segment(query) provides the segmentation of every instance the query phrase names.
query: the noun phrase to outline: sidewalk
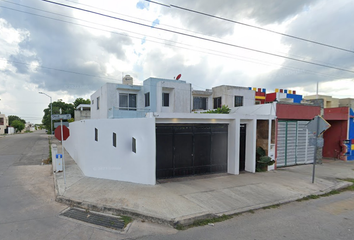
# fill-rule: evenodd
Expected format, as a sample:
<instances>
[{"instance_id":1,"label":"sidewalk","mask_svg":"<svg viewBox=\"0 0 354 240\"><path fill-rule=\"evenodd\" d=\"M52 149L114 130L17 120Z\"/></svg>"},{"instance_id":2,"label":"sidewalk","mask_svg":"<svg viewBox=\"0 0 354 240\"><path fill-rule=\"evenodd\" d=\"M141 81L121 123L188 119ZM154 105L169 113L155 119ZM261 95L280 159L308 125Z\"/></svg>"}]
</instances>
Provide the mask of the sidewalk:
<instances>
[{"instance_id":1,"label":"sidewalk","mask_svg":"<svg viewBox=\"0 0 354 240\"><path fill-rule=\"evenodd\" d=\"M250 173L245 173L238 175L212 175L172 180L153 186L86 177L82 173L79 168L66 151L65 155L66 171L66 184L64 184L63 172L54 174L54 178L57 201L76 206L104 212L113 212L118 214L134 216L153 221L172 225L179 224L191 224L194 220L199 219L244 212L276 204L290 202L312 194L323 194L332 190L350 186L349 182L339 181L338 178L354 178L354 162L323 160L323 164L316 166L316 176L315 183L311 184L312 176L312 165L303 165L279 169L275 171L254 174ZM57 151L61 154L61 146L59 142Z\"/></svg>"}]
</instances>

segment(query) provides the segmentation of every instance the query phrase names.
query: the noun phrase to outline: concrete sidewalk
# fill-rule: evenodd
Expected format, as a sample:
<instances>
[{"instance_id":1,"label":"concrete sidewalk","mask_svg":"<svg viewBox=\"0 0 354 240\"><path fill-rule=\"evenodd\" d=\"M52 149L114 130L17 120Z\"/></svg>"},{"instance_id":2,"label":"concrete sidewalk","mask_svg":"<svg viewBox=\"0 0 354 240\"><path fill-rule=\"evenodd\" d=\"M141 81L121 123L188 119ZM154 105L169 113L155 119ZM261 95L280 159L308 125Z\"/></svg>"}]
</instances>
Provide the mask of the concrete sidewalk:
<instances>
[{"instance_id":1,"label":"concrete sidewalk","mask_svg":"<svg viewBox=\"0 0 354 240\"><path fill-rule=\"evenodd\" d=\"M248 173L237 175L212 175L171 180L153 186L93 178L84 176L79 168L70 156L66 152L65 156L66 168L66 184L64 184L63 172L54 174L55 187L58 201L71 205L97 211L110 212L138 217L153 221L172 225L181 224L189 224L198 219L206 218L243 212L276 204L290 202L312 194L323 194L333 190L348 186L352 183L338 180L338 178L354 178L354 162L348 162L323 160L323 164L316 166L316 176L315 183L311 184L312 174L312 165L303 165L279 169L275 171L254 174ZM61 145L57 144L59 153L61 153Z\"/></svg>"}]
</instances>

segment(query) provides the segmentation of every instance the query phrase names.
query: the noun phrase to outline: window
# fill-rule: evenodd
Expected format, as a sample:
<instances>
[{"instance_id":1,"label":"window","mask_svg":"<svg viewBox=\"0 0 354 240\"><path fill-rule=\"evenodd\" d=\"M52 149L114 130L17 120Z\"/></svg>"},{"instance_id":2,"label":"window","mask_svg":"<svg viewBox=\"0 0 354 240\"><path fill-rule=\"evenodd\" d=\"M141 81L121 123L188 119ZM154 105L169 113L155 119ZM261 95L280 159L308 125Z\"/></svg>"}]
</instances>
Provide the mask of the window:
<instances>
[{"instance_id":1,"label":"window","mask_svg":"<svg viewBox=\"0 0 354 240\"><path fill-rule=\"evenodd\" d=\"M221 108L222 104L221 106L221 97L216 97L218 98L214 98L214 104L213 109Z\"/></svg>"},{"instance_id":2,"label":"window","mask_svg":"<svg viewBox=\"0 0 354 240\"><path fill-rule=\"evenodd\" d=\"M129 110L136 111L137 109L137 102L136 98L137 98L136 94L120 93L119 96L119 109L122 110Z\"/></svg>"},{"instance_id":3,"label":"window","mask_svg":"<svg viewBox=\"0 0 354 240\"><path fill-rule=\"evenodd\" d=\"M133 136L132 139L132 152L136 153L136 140Z\"/></svg>"},{"instance_id":4,"label":"window","mask_svg":"<svg viewBox=\"0 0 354 240\"><path fill-rule=\"evenodd\" d=\"M205 110L207 109L207 98L205 97L194 97L193 100L193 109L196 110L200 109Z\"/></svg>"},{"instance_id":5,"label":"window","mask_svg":"<svg viewBox=\"0 0 354 240\"><path fill-rule=\"evenodd\" d=\"M150 105L150 93L148 92L149 93L145 93L145 107L151 106Z\"/></svg>"},{"instance_id":6,"label":"window","mask_svg":"<svg viewBox=\"0 0 354 240\"><path fill-rule=\"evenodd\" d=\"M95 141L98 141L98 130L99 129L95 128Z\"/></svg>"},{"instance_id":7,"label":"window","mask_svg":"<svg viewBox=\"0 0 354 240\"><path fill-rule=\"evenodd\" d=\"M94 104L94 100L92 100L92 106Z\"/></svg>"},{"instance_id":8,"label":"window","mask_svg":"<svg viewBox=\"0 0 354 240\"><path fill-rule=\"evenodd\" d=\"M113 132L113 146L116 147L116 142L117 136L116 138L116 133Z\"/></svg>"},{"instance_id":9,"label":"window","mask_svg":"<svg viewBox=\"0 0 354 240\"><path fill-rule=\"evenodd\" d=\"M4 122L4 118L0 118L0 125L5 125Z\"/></svg>"},{"instance_id":10,"label":"window","mask_svg":"<svg viewBox=\"0 0 354 240\"><path fill-rule=\"evenodd\" d=\"M97 107L97 111L100 107L100 97L97 97L97 102L96 100Z\"/></svg>"},{"instance_id":11,"label":"window","mask_svg":"<svg viewBox=\"0 0 354 240\"><path fill-rule=\"evenodd\" d=\"M162 106L167 107L169 106L169 93L162 93Z\"/></svg>"},{"instance_id":12,"label":"window","mask_svg":"<svg viewBox=\"0 0 354 240\"><path fill-rule=\"evenodd\" d=\"M243 106L243 96L235 96L234 107L236 107Z\"/></svg>"}]
</instances>

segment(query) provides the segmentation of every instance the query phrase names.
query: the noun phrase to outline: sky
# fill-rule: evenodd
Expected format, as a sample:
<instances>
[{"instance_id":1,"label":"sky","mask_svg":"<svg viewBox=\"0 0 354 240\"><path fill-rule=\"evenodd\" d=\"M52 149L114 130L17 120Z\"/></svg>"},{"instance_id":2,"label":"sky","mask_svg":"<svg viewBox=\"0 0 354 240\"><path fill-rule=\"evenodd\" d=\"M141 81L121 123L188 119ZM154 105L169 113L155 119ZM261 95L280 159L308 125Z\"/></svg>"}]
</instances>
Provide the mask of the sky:
<instances>
[{"instance_id":1,"label":"sky","mask_svg":"<svg viewBox=\"0 0 354 240\"><path fill-rule=\"evenodd\" d=\"M342 98L354 97L354 0L298 0L294 1L274 0L263 1L255 0L157 0L153 2L127 0L54 0L50 1L36 0L0 0L0 112L9 115L16 115L32 123L40 123L43 116L43 109L49 106L50 100L71 102L80 97L87 99L94 92L107 82L122 83L122 77L128 74L134 77L134 85L141 85L144 80L150 77L172 79L181 73L181 79L192 84L193 89L201 90L223 85L264 88L273 93L276 88L295 90L304 96L316 94L316 83L319 82L319 94Z\"/></svg>"}]
</instances>

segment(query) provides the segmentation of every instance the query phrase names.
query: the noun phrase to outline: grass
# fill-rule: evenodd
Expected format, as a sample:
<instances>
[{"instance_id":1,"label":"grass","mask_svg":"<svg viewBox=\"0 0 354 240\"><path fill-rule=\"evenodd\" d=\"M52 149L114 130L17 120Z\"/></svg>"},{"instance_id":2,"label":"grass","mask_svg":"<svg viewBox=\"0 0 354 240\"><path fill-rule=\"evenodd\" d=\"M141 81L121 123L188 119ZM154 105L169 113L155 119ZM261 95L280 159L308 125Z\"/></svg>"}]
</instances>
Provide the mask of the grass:
<instances>
[{"instance_id":1,"label":"grass","mask_svg":"<svg viewBox=\"0 0 354 240\"><path fill-rule=\"evenodd\" d=\"M225 221L230 219L234 217L232 216L238 215L236 214L234 215L222 215L222 216L209 219L199 220L194 221L192 224L186 226L180 225L182 224L177 224L175 228L178 230L185 230L189 228L203 226L214 223L219 222Z\"/></svg>"},{"instance_id":2,"label":"grass","mask_svg":"<svg viewBox=\"0 0 354 240\"><path fill-rule=\"evenodd\" d=\"M281 207L280 206L280 204L276 204L269 206L261 208L265 210L268 209L273 209Z\"/></svg>"},{"instance_id":3,"label":"grass","mask_svg":"<svg viewBox=\"0 0 354 240\"><path fill-rule=\"evenodd\" d=\"M48 137L49 149L49 157L41 162L43 162L43 164L51 164L52 162L52 157L51 144L50 137Z\"/></svg>"},{"instance_id":4,"label":"grass","mask_svg":"<svg viewBox=\"0 0 354 240\"><path fill-rule=\"evenodd\" d=\"M121 216L121 218L124 222L124 229L131 221L132 223L132 218L128 216Z\"/></svg>"},{"instance_id":5,"label":"grass","mask_svg":"<svg viewBox=\"0 0 354 240\"><path fill-rule=\"evenodd\" d=\"M349 179L350 178L346 179L341 179L339 180L347 181L353 183L352 185L345 188L340 189L336 190L333 190L327 193L320 195L310 195L303 198L296 200L299 202L313 199L317 199L321 197L325 197L334 195L339 194L346 191L354 191L354 179Z\"/></svg>"}]
</instances>

